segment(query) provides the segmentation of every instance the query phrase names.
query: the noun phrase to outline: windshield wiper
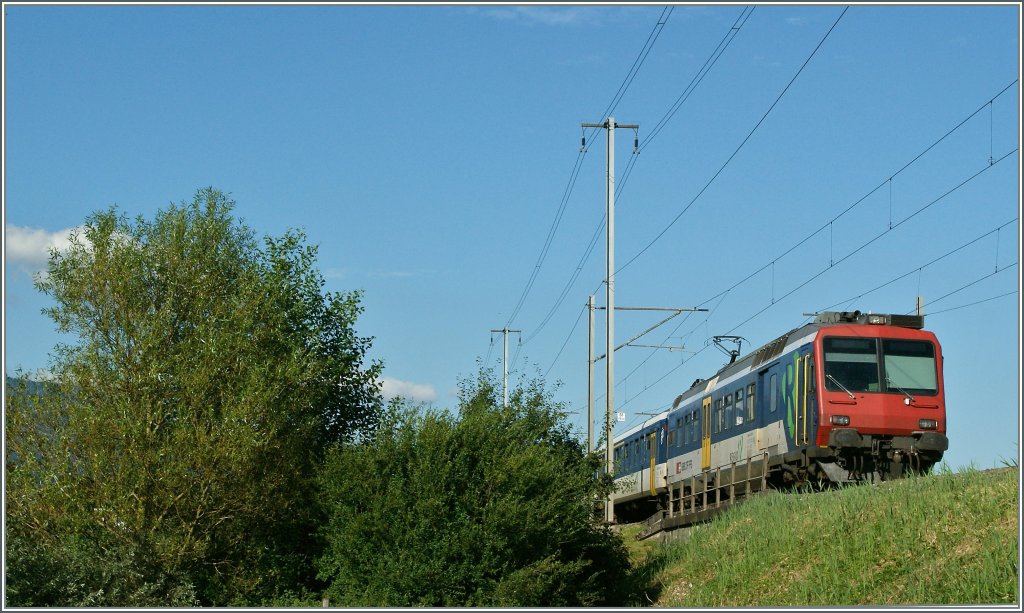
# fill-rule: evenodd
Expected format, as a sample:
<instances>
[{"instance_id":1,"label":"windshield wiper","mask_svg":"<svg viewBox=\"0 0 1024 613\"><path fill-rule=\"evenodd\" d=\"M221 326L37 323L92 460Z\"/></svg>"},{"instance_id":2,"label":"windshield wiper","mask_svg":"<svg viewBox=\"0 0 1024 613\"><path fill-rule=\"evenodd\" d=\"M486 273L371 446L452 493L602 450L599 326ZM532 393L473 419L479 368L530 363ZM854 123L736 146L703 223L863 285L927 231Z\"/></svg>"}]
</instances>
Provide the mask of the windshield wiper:
<instances>
[{"instance_id":1,"label":"windshield wiper","mask_svg":"<svg viewBox=\"0 0 1024 613\"><path fill-rule=\"evenodd\" d=\"M849 390L833 376L831 374L827 374L826 377L831 380L845 392L849 395L850 399L855 399L854 394Z\"/></svg>"},{"instance_id":2,"label":"windshield wiper","mask_svg":"<svg viewBox=\"0 0 1024 613\"><path fill-rule=\"evenodd\" d=\"M886 381L888 387L893 388L903 393L906 397L908 405L915 401L914 397L908 392L902 388L894 384L887 376Z\"/></svg>"}]
</instances>

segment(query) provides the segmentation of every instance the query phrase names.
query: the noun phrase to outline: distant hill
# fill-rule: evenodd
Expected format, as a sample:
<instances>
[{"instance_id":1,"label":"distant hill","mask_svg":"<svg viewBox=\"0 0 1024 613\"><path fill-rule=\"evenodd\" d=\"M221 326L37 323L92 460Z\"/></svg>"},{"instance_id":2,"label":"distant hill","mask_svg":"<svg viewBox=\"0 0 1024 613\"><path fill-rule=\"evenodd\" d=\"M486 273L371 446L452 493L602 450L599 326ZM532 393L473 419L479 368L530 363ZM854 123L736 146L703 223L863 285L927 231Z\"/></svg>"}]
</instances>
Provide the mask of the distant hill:
<instances>
[{"instance_id":1,"label":"distant hill","mask_svg":"<svg viewBox=\"0 0 1024 613\"><path fill-rule=\"evenodd\" d=\"M7 376L5 378L5 393L10 394L24 384L25 393L34 396L41 396L45 391L45 383L25 378L18 378Z\"/></svg>"}]
</instances>

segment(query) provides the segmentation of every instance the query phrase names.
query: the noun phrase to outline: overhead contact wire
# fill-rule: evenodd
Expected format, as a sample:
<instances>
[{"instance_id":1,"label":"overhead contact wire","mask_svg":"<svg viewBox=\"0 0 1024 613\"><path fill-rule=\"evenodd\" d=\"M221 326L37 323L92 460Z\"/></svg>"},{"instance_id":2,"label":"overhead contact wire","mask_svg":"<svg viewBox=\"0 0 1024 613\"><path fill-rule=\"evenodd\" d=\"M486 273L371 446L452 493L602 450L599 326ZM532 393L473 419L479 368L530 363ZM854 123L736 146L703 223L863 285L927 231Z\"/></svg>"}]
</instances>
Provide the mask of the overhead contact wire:
<instances>
[{"instance_id":1,"label":"overhead contact wire","mask_svg":"<svg viewBox=\"0 0 1024 613\"><path fill-rule=\"evenodd\" d=\"M849 8L847 5L828 31L765 113L726 161L697 194L658 235L617 270L614 274L618 274L628 267L642 255L668 232L682 216L700 197L710 186L724 170L753 135L813 58Z\"/></svg>"}]
</instances>

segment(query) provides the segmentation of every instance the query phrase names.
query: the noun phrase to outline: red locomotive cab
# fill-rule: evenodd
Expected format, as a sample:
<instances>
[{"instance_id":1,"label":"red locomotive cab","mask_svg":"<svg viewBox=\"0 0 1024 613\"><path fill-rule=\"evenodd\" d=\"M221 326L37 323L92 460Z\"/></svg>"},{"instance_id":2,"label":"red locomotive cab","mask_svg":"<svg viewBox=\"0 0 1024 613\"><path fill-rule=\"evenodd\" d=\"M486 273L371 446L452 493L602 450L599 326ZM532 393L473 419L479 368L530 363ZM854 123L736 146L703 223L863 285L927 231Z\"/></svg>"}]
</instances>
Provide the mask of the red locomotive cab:
<instances>
[{"instance_id":1,"label":"red locomotive cab","mask_svg":"<svg viewBox=\"0 0 1024 613\"><path fill-rule=\"evenodd\" d=\"M922 319L892 315L858 316L854 322L823 326L815 338L815 376L818 382L818 430L816 440L818 447L831 447L851 470L872 467L880 471L902 471L904 465L920 470L926 470L940 459L947 447L941 346L933 333L921 329Z\"/></svg>"}]
</instances>

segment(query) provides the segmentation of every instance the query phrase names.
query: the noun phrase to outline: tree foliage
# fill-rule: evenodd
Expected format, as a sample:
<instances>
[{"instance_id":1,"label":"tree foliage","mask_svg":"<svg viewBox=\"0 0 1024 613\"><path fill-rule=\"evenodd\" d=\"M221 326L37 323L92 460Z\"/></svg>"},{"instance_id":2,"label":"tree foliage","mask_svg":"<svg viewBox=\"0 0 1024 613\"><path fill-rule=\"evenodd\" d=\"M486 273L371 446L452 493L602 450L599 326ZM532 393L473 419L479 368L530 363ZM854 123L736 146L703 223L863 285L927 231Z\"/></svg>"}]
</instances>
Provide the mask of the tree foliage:
<instances>
[{"instance_id":1,"label":"tree foliage","mask_svg":"<svg viewBox=\"0 0 1024 613\"><path fill-rule=\"evenodd\" d=\"M233 219L234 202L215 189L199 190L192 202L159 211L153 221L127 219L114 208L91 215L66 252L52 253L46 274L37 279L37 287L55 300L46 313L77 342L57 346L52 357L53 391L42 396L10 394L7 403L7 537L19 547L7 552L9 588L19 602L41 605L87 605L147 606L191 601L219 605L259 602L284 590L299 590L310 582L318 518L313 477L329 444L357 440L373 431L379 417L378 364L363 366L370 339L357 336L353 326L361 310L358 293L323 293L324 281L315 268L316 252L296 230L258 244L251 229ZM76 589L54 591L31 581L30 567L55 563Z\"/></svg>"},{"instance_id":2,"label":"tree foliage","mask_svg":"<svg viewBox=\"0 0 1024 613\"><path fill-rule=\"evenodd\" d=\"M322 532L328 546L318 565L332 603L344 606L588 606L619 602L629 562L620 537L593 522L593 501L608 485L597 478L599 458L588 457L566 424L562 408L537 381L513 391L506 409L488 376L482 374L476 380L462 383L458 414L392 405L387 423L370 443L337 447L328 458L322 478L322 489L329 516Z\"/></svg>"}]
</instances>

